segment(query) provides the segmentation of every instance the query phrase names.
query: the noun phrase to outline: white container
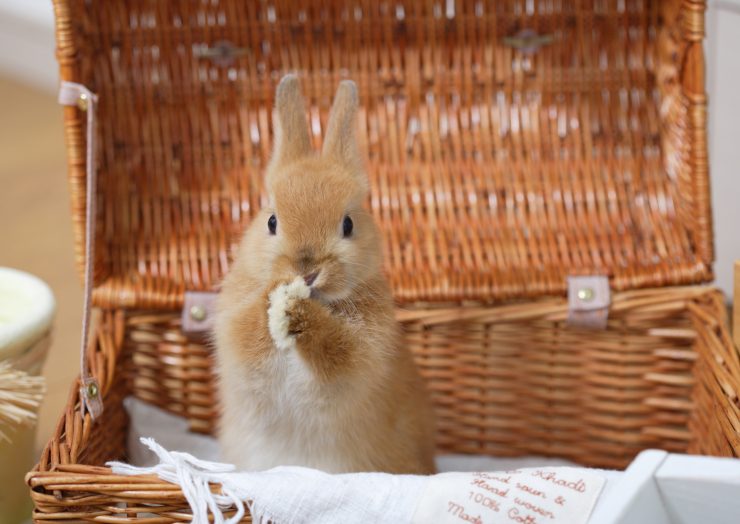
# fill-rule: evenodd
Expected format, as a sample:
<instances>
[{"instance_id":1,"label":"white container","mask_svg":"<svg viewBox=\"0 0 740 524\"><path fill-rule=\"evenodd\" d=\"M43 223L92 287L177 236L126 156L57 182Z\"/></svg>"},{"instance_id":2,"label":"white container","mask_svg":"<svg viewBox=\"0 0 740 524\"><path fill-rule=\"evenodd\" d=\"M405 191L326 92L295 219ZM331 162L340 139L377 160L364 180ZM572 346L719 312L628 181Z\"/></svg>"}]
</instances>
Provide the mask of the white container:
<instances>
[{"instance_id":1,"label":"white container","mask_svg":"<svg viewBox=\"0 0 740 524\"><path fill-rule=\"evenodd\" d=\"M43 281L29 274L12 269L0 267L0 362L8 360L14 368L36 375L40 373L49 347L51 326L55 307L54 297L50 289ZM25 475L33 466L37 457L34 447L36 427L32 426L8 432L12 442L0 441L0 524L14 524L26 521L29 517L32 505L24 479Z\"/></svg>"}]
</instances>

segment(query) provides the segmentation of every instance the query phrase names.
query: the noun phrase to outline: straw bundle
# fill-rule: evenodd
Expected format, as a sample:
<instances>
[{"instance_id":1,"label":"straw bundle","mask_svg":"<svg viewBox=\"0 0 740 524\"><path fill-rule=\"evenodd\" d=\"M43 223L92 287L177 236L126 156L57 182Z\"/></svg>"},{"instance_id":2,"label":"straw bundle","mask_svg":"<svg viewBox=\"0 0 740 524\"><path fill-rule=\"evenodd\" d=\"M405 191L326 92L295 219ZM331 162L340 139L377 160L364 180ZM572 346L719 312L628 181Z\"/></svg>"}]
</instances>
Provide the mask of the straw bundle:
<instances>
[{"instance_id":1,"label":"straw bundle","mask_svg":"<svg viewBox=\"0 0 740 524\"><path fill-rule=\"evenodd\" d=\"M24 372L13 368L8 361L0 362L0 440L11 441L7 430L11 431L18 427L35 422L38 410L45 391L45 381L43 377L37 376L31 376Z\"/></svg>"}]
</instances>

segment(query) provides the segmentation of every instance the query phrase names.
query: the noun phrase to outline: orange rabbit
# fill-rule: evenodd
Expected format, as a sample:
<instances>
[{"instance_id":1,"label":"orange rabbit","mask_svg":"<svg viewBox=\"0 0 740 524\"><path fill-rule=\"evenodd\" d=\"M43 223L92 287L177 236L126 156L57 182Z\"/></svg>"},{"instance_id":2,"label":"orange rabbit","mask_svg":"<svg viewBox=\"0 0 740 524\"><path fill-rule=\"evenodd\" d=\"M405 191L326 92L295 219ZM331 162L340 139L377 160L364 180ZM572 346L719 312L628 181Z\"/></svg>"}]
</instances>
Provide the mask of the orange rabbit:
<instances>
[{"instance_id":1,"label":"orange rabbit","mask_svg":"<svg viewBox=\"0 0 740 524\"><path fill-rule=\"evenodd\" d=\"M433 473L434 425L428 396L396 322L391 293L383 274L379 234L370 214L362 207L369 189L354 133L358 100L355 83L342 81L334 101L321 154L312 153L304 105L297 78L289 74L279 83L276 96L276 146L265 176L270 203L255 218L245 234L229 274L225 277L218 302L215 337L223 410L220 433L223 458L246 470L261 470L280 465L299 465L331 472L383 471L398 473Z\"/></svg>"}]
</instances>

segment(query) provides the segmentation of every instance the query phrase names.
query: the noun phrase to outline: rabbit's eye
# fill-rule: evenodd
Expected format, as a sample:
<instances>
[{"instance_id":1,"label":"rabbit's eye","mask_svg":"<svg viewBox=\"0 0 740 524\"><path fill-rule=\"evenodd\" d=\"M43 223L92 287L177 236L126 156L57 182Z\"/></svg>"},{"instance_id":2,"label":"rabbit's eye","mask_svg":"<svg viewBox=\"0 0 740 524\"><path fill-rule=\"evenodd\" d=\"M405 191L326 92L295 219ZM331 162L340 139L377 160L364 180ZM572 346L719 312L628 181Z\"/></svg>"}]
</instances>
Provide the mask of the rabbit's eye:
<instances>
[{"instance_id":1,"label":"rabbit's eye","mask_svg":"<svg viewBox=\"0 0 740 524\"><path fill-rule=\"evenodd\" d=\"M268 229L271 235L275 235L276 233L277 224L277 220L276 216L273 214L269 217L268 221L267 226L268 224Z\"/></svg>"},{"instance_id":2,"label":"rabbit's eye","mask_svg":"<svg viewBox=\"0 0 740 524\"><path fill-rule=\"evenodd\" d=\"M344 217L343 222L343 235L345 238L350 236L352 234L353 228L353 221L348 215Z\"/></svg>"}]
</instances>

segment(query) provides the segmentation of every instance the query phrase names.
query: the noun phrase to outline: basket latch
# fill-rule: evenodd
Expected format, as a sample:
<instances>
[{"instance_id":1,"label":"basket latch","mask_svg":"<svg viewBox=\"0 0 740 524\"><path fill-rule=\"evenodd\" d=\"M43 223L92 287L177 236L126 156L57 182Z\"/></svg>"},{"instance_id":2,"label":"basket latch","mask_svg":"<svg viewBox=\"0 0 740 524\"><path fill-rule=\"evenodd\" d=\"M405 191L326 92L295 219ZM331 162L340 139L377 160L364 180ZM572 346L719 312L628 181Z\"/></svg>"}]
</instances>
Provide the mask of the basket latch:
<instances>
[{"instance_id":1,"label":"basket latch","mask_svg":"<svg viewBox=\"0 0 740 524\"><path fill-rule=\"evenodd\" d=\"M248 48L243 47L239 47L228 41L223 40L215 43L211 46L203 45L196 47L193 52L194 56L198 58L208 59L217 65L222 66L230 66L236 59L248 55Z\"/></svg>"},{"instance_id":2,"label":"basket latch","mask_svg":"<svg viewBox=\"0 0 740 524\"><path fill-rule=\"evenodd\" d=\"M184 304L181 316L181 327L183 332L189 334L193 334L206 332L212 329L215 315L215 303L217 294L213 292L193 291L185 291Z\"/></svg>"},{"instance_id":3,"label":"basket latch","mask_svg":"<svg viewBox=\"0 0 740 524\"><path fill-rule=\"evenodd\" d=\"M503 43L507 46L517 50L525 54L533 54L543 46L551 44L554 40L553 34L538 34L535 30L525 28L513 35L503 37Z\"/></svg>"},{"instance_id":4,"label":"basket latch","mask_svg":"<svg viewBox=\"0 0 740 524\"><path fill-rule=\"evenodd\" d=\"M611 301L608 276L568 276L568 314L567 321L570 326L591 329L605 329L607 324L609 308Z\"/></svg>"}]
</instances>

